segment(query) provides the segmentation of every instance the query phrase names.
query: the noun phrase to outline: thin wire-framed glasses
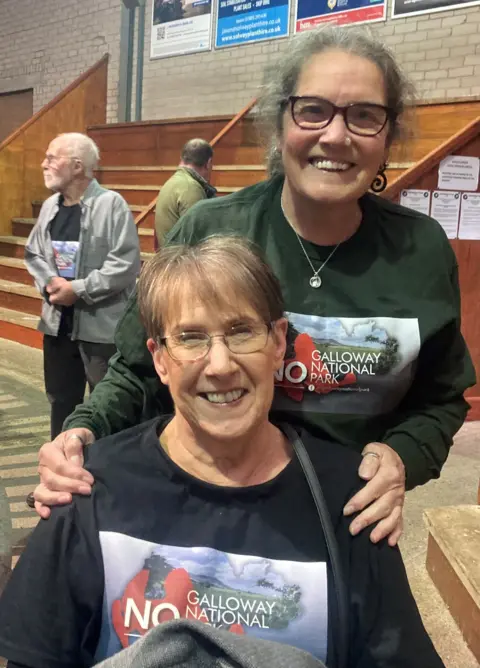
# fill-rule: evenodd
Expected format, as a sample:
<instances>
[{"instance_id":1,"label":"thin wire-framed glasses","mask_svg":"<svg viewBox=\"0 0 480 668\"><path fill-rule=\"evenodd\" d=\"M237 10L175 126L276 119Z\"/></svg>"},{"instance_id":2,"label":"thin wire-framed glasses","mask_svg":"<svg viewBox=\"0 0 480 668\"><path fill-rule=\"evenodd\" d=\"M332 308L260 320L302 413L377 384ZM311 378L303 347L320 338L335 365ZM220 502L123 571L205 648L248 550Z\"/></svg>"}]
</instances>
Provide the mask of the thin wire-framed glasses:
<instances>
[{"instance_id":1,"label":"thin wire-framed glasses","mask_svg":"<svg viewBox=\"0 0 480 668\"><path fill-rule=\"evenodd\" d=\"M168 353L174 360L190 362L199 360L207 356L212 346L214 338L220 338L232 353L241 354L248 354L260 351L265 347L273 324L256 323L234 325L222 334L212 335L202 331L185 331L180 333L159 338L158 343L165 346Z\"/></svg>"},{"instance_id":2,"label":"thin wire-framed glasses","mask_svg":"<svg viewBox=\"0 0 480 668\"><path fill-rule=\"evenodd\" d=\"M342 115L346 126L351 133L362 136L375 136L383 130L388 120L394 120L395 116L394 112L386 106L370 103L354 103L343 106L338 106L323 98L307 96L290 96L287 101L291 106L291 113L293 121L302 129L313 130L323 129L329 125L338 112Z\"/></svg>"}]
</instances>

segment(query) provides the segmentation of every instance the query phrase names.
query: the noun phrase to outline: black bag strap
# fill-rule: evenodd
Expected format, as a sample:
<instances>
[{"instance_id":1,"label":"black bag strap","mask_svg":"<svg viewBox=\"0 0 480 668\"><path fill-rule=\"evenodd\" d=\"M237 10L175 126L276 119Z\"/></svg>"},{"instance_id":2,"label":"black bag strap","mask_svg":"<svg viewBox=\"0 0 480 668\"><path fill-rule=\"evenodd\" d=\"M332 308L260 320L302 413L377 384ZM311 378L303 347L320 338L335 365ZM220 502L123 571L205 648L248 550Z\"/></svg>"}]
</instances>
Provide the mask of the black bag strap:
<instances>
[{"instance_id":1,"label":"black bag strap","mask_svg":"<svg viewBox=\"0 0 480 668\"><path fill-rule=\"evenodd\" d=\"M337 663L336 668L347 668L349 640L348 620L349 616L349 607L346 586L343 575L337 541L334 532L328 508L317 476L309 455L301 438L295 429L288 424L282 423L280 427L289 440L299 461L312 494L325 537L330 561L333 579L333 587L335 592L338 623L334 636L335 640L334 651Z\"/></svg>"}]
</instances>

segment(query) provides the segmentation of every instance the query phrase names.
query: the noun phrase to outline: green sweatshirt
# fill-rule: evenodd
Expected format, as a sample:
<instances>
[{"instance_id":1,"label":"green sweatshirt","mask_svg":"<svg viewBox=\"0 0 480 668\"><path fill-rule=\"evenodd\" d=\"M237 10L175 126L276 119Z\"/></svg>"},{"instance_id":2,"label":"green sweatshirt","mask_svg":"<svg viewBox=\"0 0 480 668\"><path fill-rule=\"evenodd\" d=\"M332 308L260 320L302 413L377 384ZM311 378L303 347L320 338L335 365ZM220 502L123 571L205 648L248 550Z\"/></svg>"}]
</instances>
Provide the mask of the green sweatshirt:
<instances>
[{"instance_id":1,"label":"green sweatshirt","mask_svg":"<svg viewBox=\"0 0 480 668\"><path fill-rule=\"evenodd\" d=\"M278 177L223 198L201 202L188 211L171 232L169 242L193 242L215 233L242 234L259 244L280 279L291 326L288 349L283 368L275 375L276 393L273 410L292 421L304 422L310 430L359 451L370 441L386 442L398 452L406 467L408 489L439 476L454 435L463 422L469 407L462 393L475 382L474 370L460 330L460 308L456 258L441 227L431 218L368 193L360 201L364 217L358 231L338 248L320 273L323 284L318 290L309 286L312 270L295 234L283 216L280 204L282 179ZM146 335L140 323L136 301L132 298L115 334L118 351L104 380L98 385L89 401L78 407L63 427L88 427L99 437L114 433L171 408L169 394L157 378L145 343ZM316 270L333 249L302 242Z\"/></svg>"}]
</instances>

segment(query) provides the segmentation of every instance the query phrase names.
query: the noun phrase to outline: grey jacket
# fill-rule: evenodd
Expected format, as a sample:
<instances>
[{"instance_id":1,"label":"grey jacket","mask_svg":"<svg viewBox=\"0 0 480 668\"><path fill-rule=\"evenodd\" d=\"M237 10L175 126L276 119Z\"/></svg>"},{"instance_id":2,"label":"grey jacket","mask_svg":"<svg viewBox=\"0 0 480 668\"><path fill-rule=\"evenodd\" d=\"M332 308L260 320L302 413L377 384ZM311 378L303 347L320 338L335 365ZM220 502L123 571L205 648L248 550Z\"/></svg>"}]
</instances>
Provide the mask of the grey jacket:
<instances>
[{"instance_id":1,"label":"grey jacket","mask_svg":"<svg viewBox=\"0 0 480 668\"><path fill-rule=\"evenodd\" d=\"M182 619L162 623L152 629L142 638L129 647L99 664L97 668L186 668L326 668L323 663L308 653L295 647L246 635L238 635L223 629L218 629L201 622Z\"/></svg>"},{"instance_id":2,"label":"grey jacket","mask_svg":"<svg viewBox=\"0 0 480 668\"><path fill-rule=\"evenodd\" d=\"M72 288L79 298L75 303L72 339L103 343L112 343L114 339L114 330L136 281L140 268L140 253L138 235L132 215L126 202L118 193L102 188L94 178L90 183L80 201L81 213L80 245L76 265L75 279L71 282ZM25 249L25 260L28 271L34 277L37 288L44 297L47 284L51 278L58 275L50 234L50 223L58 212L60 195L57 193L48 198L42 206L38 219L29 236ZM55 337L58 333L61 317L61 308L50 304L44 299L39 330Z\"/></svg>"}]
</instances>

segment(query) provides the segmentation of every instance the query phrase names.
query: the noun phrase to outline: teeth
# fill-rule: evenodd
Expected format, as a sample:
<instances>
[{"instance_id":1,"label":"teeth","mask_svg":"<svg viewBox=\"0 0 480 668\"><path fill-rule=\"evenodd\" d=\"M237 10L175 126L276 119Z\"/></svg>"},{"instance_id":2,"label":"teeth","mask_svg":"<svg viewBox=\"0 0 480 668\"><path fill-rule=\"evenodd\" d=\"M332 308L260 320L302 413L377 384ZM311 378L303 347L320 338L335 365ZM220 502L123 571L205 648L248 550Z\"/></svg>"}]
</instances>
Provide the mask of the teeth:
<instances>
[{"instance_id":1,"label":"teeth","mask_svg":"<svg viewBox=\"0 0 480 668\"><path fill-rule=\"evenodd\" d=\"M350 167L350 163L336 162L329 160L314 160L313 165L318 169L330 170L335 171L344 171Z\"/></svg>"},{"instance_id":2,"label":"teeth","mask_svg":"<svg viewBox=\"0 0 480 668\"><path fill-rule=\"evenodd\" d=\"M230 403L240 398L244 390L239 389L225 393L206 393L206 397L209 402L216 403Z\"/></svg>"}]
</instances>

